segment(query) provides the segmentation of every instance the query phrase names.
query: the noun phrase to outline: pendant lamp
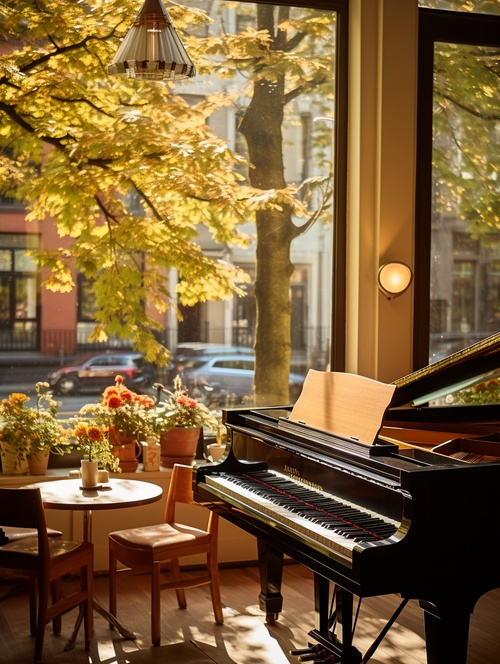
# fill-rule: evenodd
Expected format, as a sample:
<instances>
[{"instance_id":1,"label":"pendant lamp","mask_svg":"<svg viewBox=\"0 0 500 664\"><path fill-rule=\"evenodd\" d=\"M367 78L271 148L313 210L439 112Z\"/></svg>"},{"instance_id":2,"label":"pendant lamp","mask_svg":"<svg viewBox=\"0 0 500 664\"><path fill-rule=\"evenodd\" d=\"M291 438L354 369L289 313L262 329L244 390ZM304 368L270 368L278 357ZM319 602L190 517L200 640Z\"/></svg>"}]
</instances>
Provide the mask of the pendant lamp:
<instances>
[{"instance_id":1,"label":"pendant lamp","mask_svg":"<svg viewBox=\"0 0 500 664\"><path fill-rule=\"evenodd\" d=\"M130 29L124 38L113 60L108 66L109 75L119 74L132 78L147 80L180 80L193 77L196 73L195 67L188 55L179 37L161 0L145 0L143 5Z\"/></svg>"}]
</instances>

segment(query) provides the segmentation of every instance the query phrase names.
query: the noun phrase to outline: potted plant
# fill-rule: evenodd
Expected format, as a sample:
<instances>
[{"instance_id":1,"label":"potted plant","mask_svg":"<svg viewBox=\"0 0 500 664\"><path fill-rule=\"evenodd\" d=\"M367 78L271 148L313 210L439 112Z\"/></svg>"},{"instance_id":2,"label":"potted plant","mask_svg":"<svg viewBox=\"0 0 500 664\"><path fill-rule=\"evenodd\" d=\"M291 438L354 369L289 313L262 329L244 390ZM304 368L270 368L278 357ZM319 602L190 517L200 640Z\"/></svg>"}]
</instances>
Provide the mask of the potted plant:
<instances>
[{"instance_id":1,"label":"potted plant","mask_svg":"<svg viewBox=\"0 0 500 664\"><path fill-rule=\"evenodd\" d=\"M198 441L203 427L217 433L220 428L220 421L214 411L210 411L206 406L188 395L187 389L183 388L181 377L177 375L174 380L174 391L170 391L158 382L152 387L157 390L155 411L150 425L152 430L160 435L161 453L161 465L170 468L176 463L191 463L195 457Z\"/></svg>"},{"instance_id":2,"label":"potted plant","mask_svg":"<svg viewBox=\"0 0 500 664\"><path fill-rule=\"evenodd\" d=\"M84 405L79 414L85 419L90 417L92 422L104 428L112 448L112 453L119 458L121 471L129 472L135 472L138 464L137 459L141 451L137 439L145 437L150 429L155 402L149 395L137 394L125 386L123 377L118 374L115 378L115 385L106 388L99 403Z\"/></svg>"},{"instance_id":3,"label":"potted plant","mask_svg":"<svg viewBox=\"0 0 500 664\"><path fill-rule=\"evenodd\" d=\"M72 447L68 439L68 432L58 418L58 413L61 403L54 400L47 382L39 382L35 384L36 392L36 406L32 407L25 406L31 398L23 393L13 393L0 402L0 442L2 457L2 468L4 473L15 474L24 473L45 474L50 453L63 454L72 452Z\"/></svg>"},{"instance_id":4,"label":"potted plant","mask_svg":"<svg viewBox=\"0 0 500 664\"><path fill-rule=\"evenodd\" d=\"M119 463L119 459L112 453L112 446L109 441L106 431L101 427L83 420L79 420L75 424L73 432L74 446L79 450L83 452L84 456L81 462L81 467L82 485L87 486L94 486L98 484L98 472L99 468L107 471L116 472L122 472Z\"/></svg>"}]
</instances>

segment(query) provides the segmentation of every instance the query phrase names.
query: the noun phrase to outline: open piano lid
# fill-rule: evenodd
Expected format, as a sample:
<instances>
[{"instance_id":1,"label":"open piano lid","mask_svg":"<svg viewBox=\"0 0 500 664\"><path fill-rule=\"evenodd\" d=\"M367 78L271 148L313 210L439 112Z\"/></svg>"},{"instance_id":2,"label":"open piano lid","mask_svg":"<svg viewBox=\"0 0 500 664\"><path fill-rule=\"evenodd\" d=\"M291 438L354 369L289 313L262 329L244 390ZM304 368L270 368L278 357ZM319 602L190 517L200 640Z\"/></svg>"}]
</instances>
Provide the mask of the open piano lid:
<instances>
[{"instance_id":1,"label":"open piano lid","mask_svg":"<svg viewBox=\"0 0 500 664\"><path fill-rule=\"evenodd\" d=\"M455 353L435 363L422 368L393 382L397 389L392 400L391 407L395 407L410 404L417 407L472 385L480 381L484 375L495 370L500 370L500 332Z\"/></svg>"}]
</instances>

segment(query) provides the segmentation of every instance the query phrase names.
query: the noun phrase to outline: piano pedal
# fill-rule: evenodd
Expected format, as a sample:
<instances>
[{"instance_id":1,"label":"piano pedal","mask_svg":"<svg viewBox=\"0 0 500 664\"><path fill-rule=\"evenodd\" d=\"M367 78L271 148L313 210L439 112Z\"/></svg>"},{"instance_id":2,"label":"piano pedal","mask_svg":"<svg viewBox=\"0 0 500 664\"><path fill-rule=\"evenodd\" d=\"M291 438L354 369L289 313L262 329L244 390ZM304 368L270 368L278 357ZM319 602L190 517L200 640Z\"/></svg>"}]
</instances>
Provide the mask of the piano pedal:
<instances>
[{"instance_id":1,"label":"piano pedal","mask_svg":"<svg viewBox=\"0 0 500 664\"><path fill-rule=\"evenodd\" d=\"M297 656L300 662L307 662L310 664L334 664L335 660L333 655L322 646L317 644L308 648L289 651L292 656Z\"/></svg>"},{"instance_id":2,"label":"piano pedal","mask_svg":"<svg viewBox=\"0 0 500 664\"><path fill-rule=\"evenodd\" d=\"M322 650L325 649L318 644L302 649L290 650L289 652L292 656L296 656L300 658L300 657L310 655L315 655Z\"/></svg>"},{"instance_id":3,"label":"piano pedal","mask_svg":"<svg viewBox=\"0 0 500 664\"><path fill-rule=\"evenodd\" d=\"M346 664L360 664L362 661L362 654L358 649L353 646L350 647L349 652L346 656L346 660L342 659L320 644L316 644L307 648L294 650L289 651L290 655L298 657L299 662L306 662L309 664L343 664L344 660Z\"/></svg>"}]
</instances>

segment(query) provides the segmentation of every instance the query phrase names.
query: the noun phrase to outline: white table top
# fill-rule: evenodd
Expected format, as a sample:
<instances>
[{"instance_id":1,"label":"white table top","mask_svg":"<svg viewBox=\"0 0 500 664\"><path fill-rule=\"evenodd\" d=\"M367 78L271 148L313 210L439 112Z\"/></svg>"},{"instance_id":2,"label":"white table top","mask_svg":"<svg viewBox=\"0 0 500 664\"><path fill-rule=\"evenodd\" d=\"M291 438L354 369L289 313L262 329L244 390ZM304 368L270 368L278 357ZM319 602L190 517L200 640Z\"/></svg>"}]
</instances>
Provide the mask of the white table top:
<instances>
[{"instance_id":1,"label":"white table top","mask_svg":"<svg viewBox=\"0 0 500 664\"><path fill-rule=\"evenodd\" d=\"M143 481L127 479L111 479L106 483L102 484L100 489L81 489L81 478L43 482L27 485L26 488L35 487L40 488L44 507L48 509L85 510L99 510L125 508L149 504L160 499L163 491L161 487L153 483Z\"/></svg>"}]
</instances>

